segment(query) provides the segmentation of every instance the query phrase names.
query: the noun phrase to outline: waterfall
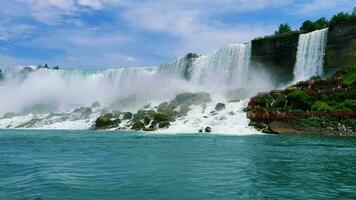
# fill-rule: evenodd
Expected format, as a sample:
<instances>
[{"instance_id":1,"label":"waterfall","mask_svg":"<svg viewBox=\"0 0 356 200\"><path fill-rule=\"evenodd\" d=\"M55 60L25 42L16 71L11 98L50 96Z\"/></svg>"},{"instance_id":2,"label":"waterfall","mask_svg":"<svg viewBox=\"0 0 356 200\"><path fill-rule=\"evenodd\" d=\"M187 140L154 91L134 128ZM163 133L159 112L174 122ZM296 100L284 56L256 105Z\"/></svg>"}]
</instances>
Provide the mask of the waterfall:
<instances>
[{"instance_id":1,"label":"waterfall","mask_svg":"<svg viewBox=\"0 0 356 200\"><path fill-rule=\"evenodd\" d=\"M195 53L189 53L184 56L185 57L180 57L176 59L171 62L160 65L158 69L158 73L162 75L177 78L189 80L191 79L191 74L192 66L196 59L200 57L200 55Z\"/></svg>"},{"instance_id":2,"label":"waterfall","mask_svg":"<svg viewBox=\"0 0 356 200\"><path fill-rule=\"evenodd\" d=\"M192 81L198 84L206 85L215 88L228 87L238 88L246 86L246 82L248 77L248 70L250 62L251 50L251 44L250 43L246 44L233 44L223 48L209 55L199 57L193 64L192 71Z\"/></svg>"},{"instance_id":3,"label":"waterfall","mask_svg":"<svg viewBox=\"0 0 356 200\"><path fill-rule=\"evenodd\" d=\"M300 35L298 43L296 63L294 69L294 81L306 80L314 76L319 76L323 75L323 69L325 50L328 28L324 28L326 29L319 30L309 33Z\"/></svg>"}]
</instances>

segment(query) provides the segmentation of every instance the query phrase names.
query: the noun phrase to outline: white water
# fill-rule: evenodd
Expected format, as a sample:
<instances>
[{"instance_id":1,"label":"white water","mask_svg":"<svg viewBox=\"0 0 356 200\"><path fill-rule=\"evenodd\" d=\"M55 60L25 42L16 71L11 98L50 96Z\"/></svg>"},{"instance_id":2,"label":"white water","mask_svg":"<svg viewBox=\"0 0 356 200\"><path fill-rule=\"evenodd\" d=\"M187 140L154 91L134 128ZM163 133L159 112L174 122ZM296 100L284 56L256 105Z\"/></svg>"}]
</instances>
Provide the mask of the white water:
<instances>
[{"instance_id":1,"label":"white water","mask_svg":"<svg viewBox=\"0 0 356 200\"><path fill-rule=\"evenodd\" d=\"M147 103L158 104L164 101L171 101L175 95L185 92L205 91L211 93L213 98L220 100L228 89L249 88L248 82L251 48L251 44L234 44L223 48L211 54L202 56L195 54L189 57L185 56L166 64L156 67L147 67L125 68L102 70L83 70L79 69L71 70L59 70L41 69L25 72L22 68L2 70L6 80L0 82L0 90L2 94L0 101L0 115L9 112L13 112L19 114L15 117L0 119L0 128L14 128L36 118L37 120L27 128L60 129L89 129L103 110L114 109L113 104L120 107L115 109L135 111ZM212 126L214 132L229 133L250 133L252 129L248 127L248 120L242 110L243 104L226 103L227 109L216 116L205 118L207 114L201 107L195 106L184 118L177 120L167 132L197 132L199 126ZM98 108L91 108L90 114L76 113L74 109L84 106L88 108L97 100L102 106ZM50 107L51 111L35 113L33 106ZM216 105L212 103L207 108L211 109ZM125 103L120 102L124 99Z\"/></svg>"},{"instance_id":2,"label":"white water","mask_svg":"<svg viewBox=\"0 0 356 200\"><path fill-rule=\"evenodd\" d=\"M326 27L325 29L319 30L309 33L300 35L298 45L296 62L294 70L294 80L295 82L303 80L307 80L313 76L319 76L323 75L323 69L325 50L328 29Z\"/></svg>"}]
</instances>

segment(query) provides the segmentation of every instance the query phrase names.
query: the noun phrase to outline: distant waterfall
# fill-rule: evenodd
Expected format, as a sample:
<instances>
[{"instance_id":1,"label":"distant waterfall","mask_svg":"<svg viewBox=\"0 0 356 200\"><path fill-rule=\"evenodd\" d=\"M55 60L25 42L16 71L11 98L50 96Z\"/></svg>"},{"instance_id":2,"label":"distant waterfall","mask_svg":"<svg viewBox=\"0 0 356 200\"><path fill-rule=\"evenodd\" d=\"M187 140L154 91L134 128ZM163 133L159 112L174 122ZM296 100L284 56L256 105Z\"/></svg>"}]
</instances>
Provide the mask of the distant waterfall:
<instances>
[{"instance_id":1,"label":"distant waterfall","mask_svg":"<svg viewBox=\"0 0 356 200\"><path fill-rule=\"evenodd\" d=\"M233 44L223 48L209 55L199 57L193 64L192 71L192 81L199 84L215 87L219 88L220 87L228 86L236 88L243 87L247 80L248 76L248 69L250 64L251 50L251 44L249 43L247 44Z\"/></svg>"},{"instance_id":2,"label":"distant waterfall","mask_svg":"<svg viewBox=\"0 0 356 200\"><path fill-rule=\"evenodd\" d=\"M200 55L195 53L189 53L184 56L176 59L168 63L165 63L159 66L158 70L158 74L162 75L169 76L176 78L182 78L180 79L190 80L191 78L191 72L193 63L196 59L200 57Z\"/></svg>"},{"instance_id":3,"label":"distant waterfall","mask_svg":"<svg viewBox=\"0 0 356 200\"><path fill-rule=\"evenodd\" d=\"M319 76L323 75L323 69L325 50L326 45L328 28L324 28L326 29L319 30L309 33L300 35L299 38L297 53L297 57L295 66L294 71L294 80L297 81L306 80L314 76Z\"/></svg>"}]
</instances>

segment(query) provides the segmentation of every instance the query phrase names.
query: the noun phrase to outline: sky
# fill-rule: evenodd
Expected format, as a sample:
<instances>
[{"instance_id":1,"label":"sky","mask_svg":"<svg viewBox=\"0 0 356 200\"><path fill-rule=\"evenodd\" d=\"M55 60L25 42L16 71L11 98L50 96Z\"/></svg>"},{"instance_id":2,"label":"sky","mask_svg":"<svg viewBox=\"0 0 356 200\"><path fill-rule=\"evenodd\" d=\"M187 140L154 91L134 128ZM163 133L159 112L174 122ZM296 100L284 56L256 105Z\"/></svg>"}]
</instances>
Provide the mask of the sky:
<instances>
[{"instance_id":1,"label":"sky","mask_svg":"<svg viewBox=\"0 0 356 200\"><path fill-rule=\"evenodd\" d=\"M137 66L151 66L166 62L190 52L207 53L231 43L246 43L255 37L274 33L280 23L289 23L293 29L298 29L304 20L315 20L321 17L329 18L333 15L341 11L351 12L356 3L354 0L194 0L0 0L0 67L15 67L19 65L36 65L48 63L51 67L57 65L63 68L80 68L95 69Z\"/></svg>"}]
</instances>

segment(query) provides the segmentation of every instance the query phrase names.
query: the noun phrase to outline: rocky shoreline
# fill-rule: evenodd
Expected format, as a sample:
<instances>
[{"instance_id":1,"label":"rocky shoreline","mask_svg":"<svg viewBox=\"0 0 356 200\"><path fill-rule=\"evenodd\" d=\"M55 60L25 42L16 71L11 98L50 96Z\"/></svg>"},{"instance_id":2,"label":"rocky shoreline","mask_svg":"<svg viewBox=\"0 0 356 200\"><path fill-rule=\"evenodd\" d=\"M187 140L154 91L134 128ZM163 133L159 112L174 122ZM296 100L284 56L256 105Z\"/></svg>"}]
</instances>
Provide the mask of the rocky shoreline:
<instances>
[{"instance_id":1,"label":"rocky shoreline","mask_svg":"<svg viewBox=\"0 0 356 200\"><path fill-rule=\"evenodd\" d=\"M261 93L251 99L247 109L247 116L251 121L250 125L255 127L256 129L265 133L286 134L311 135L356 136L356 81L355 77L356 71L356 64L345 66L332 77L328 79L322 79L319 77L315 77L307 81L302 81L290 86L283 90L276 90L266 93Z\"/></svg>"}]
</instances>

